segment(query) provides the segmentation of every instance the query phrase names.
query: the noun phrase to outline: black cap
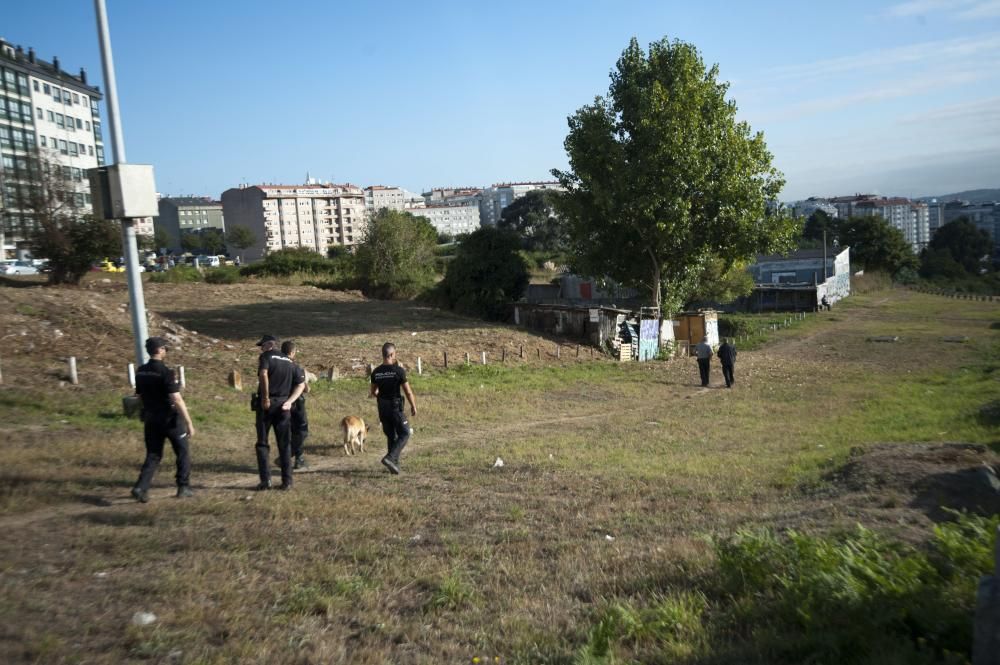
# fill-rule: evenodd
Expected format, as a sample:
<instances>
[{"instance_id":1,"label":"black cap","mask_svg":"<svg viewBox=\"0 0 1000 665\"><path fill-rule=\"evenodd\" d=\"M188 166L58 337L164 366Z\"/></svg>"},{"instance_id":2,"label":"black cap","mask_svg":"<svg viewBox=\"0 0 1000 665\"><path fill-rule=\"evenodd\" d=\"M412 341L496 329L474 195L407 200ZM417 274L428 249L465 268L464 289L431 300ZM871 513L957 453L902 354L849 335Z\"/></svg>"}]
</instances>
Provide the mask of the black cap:
<instances>
[{"instance_id":1,"label":"black cap","mask_svg":"<svg viewBox=\"0 0 1000 665\"><path fill-rule=\"evenodd\" d=\"M256 346L261 346L269 342L277 342L277 338L271 335L263 335L260 341L256 342Z\"/></svg>"},{"instance_id":2,"label":"black cap","mask_svg":"<svg viewBox=\"0 0 1000 665\"><path fill-rule=\"evenodd\" d=\"M146 340L145 345L146 351L151 355L156 353L160 348L169 348L169 343L165 338L159 337L151 337Z\"/></svg>"}]
</instances>

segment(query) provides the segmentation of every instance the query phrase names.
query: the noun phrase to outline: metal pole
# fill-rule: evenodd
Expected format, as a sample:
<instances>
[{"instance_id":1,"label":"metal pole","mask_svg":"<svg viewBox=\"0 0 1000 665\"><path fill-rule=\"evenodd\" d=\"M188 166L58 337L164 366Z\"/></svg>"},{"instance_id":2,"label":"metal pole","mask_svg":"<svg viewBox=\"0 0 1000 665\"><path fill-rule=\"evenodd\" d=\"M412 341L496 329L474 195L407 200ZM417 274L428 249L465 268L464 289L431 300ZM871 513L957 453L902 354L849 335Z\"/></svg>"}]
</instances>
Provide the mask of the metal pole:
<instances>
[{"instance_id":1,"label":"metal pole","mask_svg":"<svg viewBox=\"0 0 1000 665\"><path fill-rule=\"evenodd\" d=\"M125 218L122 222L122 244L125 257L136 362L137 365L145 364L148 359L145 348L145 341L148 337L145 305L139 266L134 220ZM120 120L117 90L106 10L104 0L94 0L104 79L107 96L108 122L112 151L116 165L126 163L126 155Z\"/></svg>"}]
</instances>

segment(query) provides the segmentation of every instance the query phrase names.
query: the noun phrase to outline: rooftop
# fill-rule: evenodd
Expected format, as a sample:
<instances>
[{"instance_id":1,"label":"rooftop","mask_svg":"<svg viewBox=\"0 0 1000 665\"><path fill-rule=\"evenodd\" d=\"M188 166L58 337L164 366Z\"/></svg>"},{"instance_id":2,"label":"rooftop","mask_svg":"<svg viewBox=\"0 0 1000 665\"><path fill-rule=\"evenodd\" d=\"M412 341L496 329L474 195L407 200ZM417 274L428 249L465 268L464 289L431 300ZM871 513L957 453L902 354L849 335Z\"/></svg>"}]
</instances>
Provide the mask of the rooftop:
<instances>
[{"instance_id":1,"label":"rooftop","mask_svg":"<svg viewBox=\"0 0 1000 665\"><path fill-rule=\"evenodd\" d=\"M0 60L12 61L17 65L34 74L59 81L63 85L72 86L96 98L101 99L100 87L87 84L86 71L81 67L79 75L73 75L61 69L58 57L49 62L36 57L34 49L29 47L26 53L21 46L15 46L0 37Z\"/></svg>"}]
</instances>

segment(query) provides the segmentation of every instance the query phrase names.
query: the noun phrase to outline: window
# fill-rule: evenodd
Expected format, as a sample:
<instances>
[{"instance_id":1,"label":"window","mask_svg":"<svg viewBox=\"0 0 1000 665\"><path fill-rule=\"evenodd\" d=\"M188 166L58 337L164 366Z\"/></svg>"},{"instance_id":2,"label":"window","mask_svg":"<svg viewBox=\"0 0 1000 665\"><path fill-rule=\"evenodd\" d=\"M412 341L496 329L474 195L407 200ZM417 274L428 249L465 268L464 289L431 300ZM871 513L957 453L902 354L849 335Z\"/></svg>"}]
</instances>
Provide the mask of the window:
<instances>
[{"instance_id":1,"label":"window","mask_svg":"<svg viewBox=\"0 0 1000 665\"><path fill-rule=\"evenodd\" d=\"M76 127L77 129L81 129L83 128L83 124L81 119L77 118L75 119Z\"/></svg>"},{"instance_id":2,"label":"window","mask_svg":"<svg viewBox=\"0 0 1000 665\"><path fill-rule=\"evenodd\" d=\"M36 110L37 114L37 118L40 120L44 119L44 114L42 109L40 108L39 108Z\"/></svg>"},{"instance_id":3,"label":"window","mask_svg":"<svg viewBox=\"0 0 1000 665\"><path fill-rule=\"evenodd\" d=\"M80 103L80 99L78 94L76 93L72 93L73 103L78 104Z\"/></svg>"},{"instance_id":4,"label":"window","mask_svg":"<svg viewBox=\"0 0 1000 665\"><path fill-rule=\"evenodd\" d=\"M82 103L85 107L86 106L89 104L88 99L89 98L85 95L81 95L82 99Z\"/></svg>"},{"instance_id":5,"label":"window","mask_svg":"<svg viewBox=\"0 0 1000 665\"><path fill-rule=\"evenodd\" d=\"M74 142L69 142L69 152L71 156L78 156L78 144Z\"/></svg>"},{"instance_id":6,"label":"window","mask_svg":"<svg viewBox=\"0 0 1000 665\"><path fill-rule=\"evenodd\" d=\"M90 156L94 156L94 151L93 146L88 146L88 153Z\"/></svg>"},{"instance_id":7,"label":"window","mask_svg":"<svg viewBox=\"0 0 1000 665\"><path fill-rule=\"evenodd\" d=\"M56 123L58 127L63 128L65 127L64 117L61 113L56 113L55 115Z\"/></svg>"},{"instance_id":8,"label":"window","mask_svg":"<svg viewBox=\"0 0 1000 665\"><path fill-rule=\"evenodd\" d=\"M52 94L54 101L59 102L61 102L61 90L58 88L53 87L52 90Z\"/></svg>"},{"instance_id":9,"label":"window","mask_svg":"<svg viewBox=\"0 0 1000 665\"><path fill-rule=\"evenodd\" d=\"M86 146L80 142L79 146L79 150L81 155L84 155L86 151Z\"/></svg>"},{"instance_id":10,"label":"window","mask_svg":"<svg viewBox=\"0 0 1000 665\"><path fill-rule=\"evenodd\" d=\"M42 147L47 147L47 141L46 137L43 135L41 136L40 137L40 143Z\"/></svg>"},{"instance_id":11,"label":"window","mask_svg":"<svg viewBox=\"0 0 1000 665\"><path fill-rule=\"evenodd\" d=\"M55 122L55 117L53 111L49 110L47 112L47 118L49 122Z\"/></svg>"},{"instance_id":12,"label":"window","mask_svg":"<svg viewBox=\"0 0 1000 665\"><path fill-rule=\"evenodd\" d=\"M64 155L68 154L68 149L67 144L65 140L60 140L58 141L59 149L60 153Z\"/></svg>"},{"instance_id":13,"label":"window","mask_svg":"<svg viewBox=\"0 0 1000 665\"><path fill-rule=\"evenodd\" d=\"M37 80L33 80L32 82L33 84L33 88L35 92L39 92L40 90L39 82Z\"/></svg>"},{"instance_id":14,"label":"window","mask_svg":"<svg viewBox=\"0 0 1000 665\"><path fill-rule=\"evenodd\" d=\"M25 149L25 145L24 132L19 129L11 129L11 134L13 141L13 145L15 149Z\"/></svg>"},{"instance_id":15,"label":"window","mask_svg":"<svg viewBox=\"0 0 1000 665\"><path fill-rule=\"evenodd\" d=\"M49 95L51 93L51 89L49 84L44 84L44 82L42 86L43 90L43 94Z\"/></svg>"},{"instance_id":16,"label":"window","mask_svg":"<svg viewBox=\"0 0 1000 665\"><path fill-rule=\"evenodd\" d=\"M91 131L91 125L89 121L86 121L84 122L85 126L85 130L87 131Z\"/></svg>"},{"instance_id":17,"label":"window","mask_svg":"<svg viewBox=\"0 0 1000 665\"><path fill-rule=\"evenodd\" d=\"M14 170L15 166L14 158L9 155L3 155L2 159L4 170Z\"/></svg>"}]
</instances>

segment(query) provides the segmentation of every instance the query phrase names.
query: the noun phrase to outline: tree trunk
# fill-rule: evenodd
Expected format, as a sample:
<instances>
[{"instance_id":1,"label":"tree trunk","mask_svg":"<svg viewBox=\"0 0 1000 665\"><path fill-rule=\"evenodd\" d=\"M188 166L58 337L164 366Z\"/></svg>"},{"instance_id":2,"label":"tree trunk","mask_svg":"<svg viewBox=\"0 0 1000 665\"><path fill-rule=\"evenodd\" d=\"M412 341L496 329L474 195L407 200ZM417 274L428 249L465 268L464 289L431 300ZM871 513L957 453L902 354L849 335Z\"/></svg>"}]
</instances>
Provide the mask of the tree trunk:
<instances>
[{"instance_id":1,"label":"tree trunk","mask_svg":"<svg viewBox=\"0 0 1000 665\"><path fill-rule=\"evenodd\" d=\"M659 312L661 305L661 271L659 263L651 249L647 248L647 252L651 258L652 266L652 275L653 279L652 290L655 306Z\"/></svg>"}]
</instances>

